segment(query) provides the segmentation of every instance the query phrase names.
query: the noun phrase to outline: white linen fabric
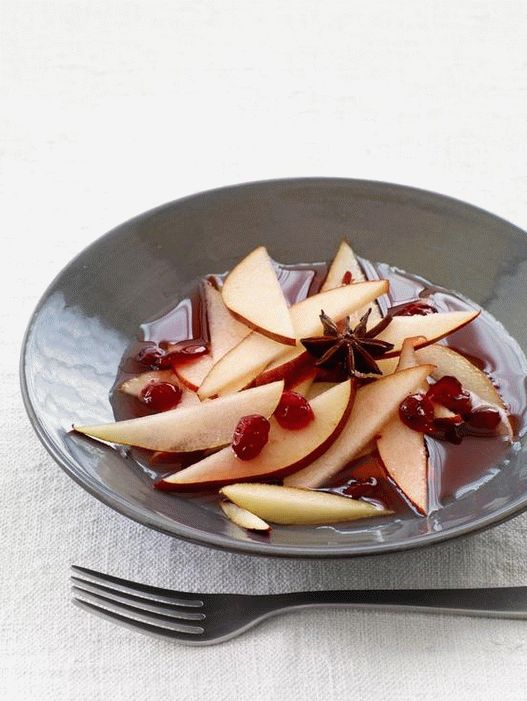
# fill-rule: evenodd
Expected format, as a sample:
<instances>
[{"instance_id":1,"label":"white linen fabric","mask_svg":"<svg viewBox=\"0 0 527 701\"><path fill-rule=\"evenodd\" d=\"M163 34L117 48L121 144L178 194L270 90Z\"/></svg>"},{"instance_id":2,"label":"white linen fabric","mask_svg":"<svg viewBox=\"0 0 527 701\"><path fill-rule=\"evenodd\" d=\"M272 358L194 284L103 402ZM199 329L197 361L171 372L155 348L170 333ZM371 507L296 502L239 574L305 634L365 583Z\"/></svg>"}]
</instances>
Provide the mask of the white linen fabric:
<instances>
[{"instance_id":1,"label":"white linen fabric","mask_svg":"<svg viewBox=\"0 0 527 701\"><path fill-rule=\"evenodd\" d=\"M527 227L527 47L527 6L523 1L376 2L289 0L246 3L241 0L110 1L4 0L0 8L0 159L2 266L0 304L1 349L0 478L0 698L9 701L142 701L202 699L422 699L525 699L527 695L527 623L520 622L344 610L307 611L272 620L244 636L214 648L186 648L126 631L71 607L67 569L72 562L152 584L198 591L279 592L299 589L527 585L526 515L469 538L418 551L343 561L303 561L258 559L186 544L135 524L96 501L70 480L49 458L31 430L19 396L17 366L20 343L28 317L47 283L75 253L114 225L145 209L194 191L239 181L298 175L328 175L383 179L439 191L468 200Z\"/></svg>"}]
</instances>

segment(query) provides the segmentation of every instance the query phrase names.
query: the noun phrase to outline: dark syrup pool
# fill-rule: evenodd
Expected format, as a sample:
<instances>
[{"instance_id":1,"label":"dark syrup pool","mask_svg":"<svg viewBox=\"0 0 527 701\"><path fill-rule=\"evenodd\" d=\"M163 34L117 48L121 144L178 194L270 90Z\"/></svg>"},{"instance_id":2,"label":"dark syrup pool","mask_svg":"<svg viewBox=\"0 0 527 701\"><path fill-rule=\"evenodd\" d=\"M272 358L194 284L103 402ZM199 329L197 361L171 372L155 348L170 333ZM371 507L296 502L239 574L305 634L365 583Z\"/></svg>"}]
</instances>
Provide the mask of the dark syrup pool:
<instances>
[{"instance_id":1,"label":"dark syrup pool","mask_svg":"<svg viewBox=\"0 0 527 701\"><path fill-rule=\"evenodd\" d=\"M452 334L443 342L464 355L492 378L509 410L516 435L523 435L527 421L527 361L517 343L496 319L483 309L478 318L462 329ZM491 478L510 446L499 436L478 437L466 436L459 446L426 437L430 460L429 480L430 512L437 509L444 503L474 489ZM125 379L146 370L135 359L137 352L147 343L175 342L201 338L206 344L208 335L206 318L197 283L185 299L158 318L141 325L142 340L131 345L123 357L111 396L111 401L116 421L151 413L145 403L116 390ZM381 311L419 299L430 303L440 312L479 309L476 304L442 288L435 287L418 277L395 269L385 263L375 264L359 258L367 279L386 278L390 283L390 293L378 300ZM380 458L375 454L351 462L328 486L329 490L343 494L350 493L349 487L367 481L362 498L383 504L397 513L408 512L412 508L386 474ZM277 265L278 278L288 302L292 304L319 291L327 271L327 264ZM178 458L169 455L153 458L149 451L134 448L130 451L138 464L152 480L196 461L202 455L189 455ZM207 278L219 287L226 275L211 275ZM185 496L202 498L206 493ZM208 492L213 500L216 492Z\"/></svg>"}]
</instances>

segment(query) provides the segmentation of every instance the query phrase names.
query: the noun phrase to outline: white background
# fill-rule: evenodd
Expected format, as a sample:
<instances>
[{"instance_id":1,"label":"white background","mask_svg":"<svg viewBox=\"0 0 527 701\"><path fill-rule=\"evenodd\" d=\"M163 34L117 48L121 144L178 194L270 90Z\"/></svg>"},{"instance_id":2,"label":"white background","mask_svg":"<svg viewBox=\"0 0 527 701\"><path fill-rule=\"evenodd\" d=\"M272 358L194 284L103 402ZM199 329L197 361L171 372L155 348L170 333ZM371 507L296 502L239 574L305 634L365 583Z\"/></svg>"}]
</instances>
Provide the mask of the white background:
<instances>
[{"instance_id":1,"label":"white background","mask_svg":"<svg viewBox=\"0 0 527 701\"><path fill-rule=\"evenodd\" d=\"M300 588L527 584L524 517L463 542L446 544L427 551L333 563L257 560L183 544L126 520L86 495L51 462L33 435L20 402L16 367L21 337L30 312L48 282L74 254L114 225L147 208L192 192L234 182L282 176L327 175L379 179L420 186L471 201L527 228L527 4L519 1L397 2L227 1L87 2L3 0L0 6L1 97L0 124L1 347L0 490L0 698L44 701L178 699L525 699L527 692L527 623L341 611L304 613L273 621L239 639L212 649L187 649L132 634L73 609L68 600L68 564L74 562L162 585L186 588L266 592Z\"/></svg>"}]
</instances>

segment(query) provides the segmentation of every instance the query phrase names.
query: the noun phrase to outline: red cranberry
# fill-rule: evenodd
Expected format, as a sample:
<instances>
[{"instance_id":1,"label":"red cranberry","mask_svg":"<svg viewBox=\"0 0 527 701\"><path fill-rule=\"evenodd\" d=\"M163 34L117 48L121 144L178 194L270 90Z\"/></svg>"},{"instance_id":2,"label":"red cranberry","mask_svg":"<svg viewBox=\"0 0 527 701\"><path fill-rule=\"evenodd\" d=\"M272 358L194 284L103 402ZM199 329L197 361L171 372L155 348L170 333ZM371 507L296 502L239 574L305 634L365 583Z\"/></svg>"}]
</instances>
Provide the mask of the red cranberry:
<instances>
[{"instance_id":1,"label":"red cranberry","mask_svg":"<svg viewBox=\"0 0 527 701\"><path fill-rule=\"evenodd\" d=\"M495 430L501 421L501 417L499 411L490 407L482 407L474 410L467 418L467 423L469 427L477 430L488 431L490 432Z\"/></svg>"},{"instance_id":2,"label":"red cranberry","mask_svg":"<svg viewBox=\"0 0 527 701\"><path fill-rule=\"evenodd\" d=\"M269 421L262 415L255 414L242 417L239 421L234 432L232 442L232 448L237 457L243 460L249 460L255 458L261 451L268 441L270 426Z\"/></svg>"},{"instance_id":3,"label":"red cranberry","mask_svg":"<svg viewBox=\"0 0 527 701\"><path fill-rule=\"evenodd\" d=\"M408 304L393 312L393 316L400 316L427 315L437 313L437 309L432 305L427 303L416 301Z\"/></svg>"},{"instance_id":4,"label":"red cranberry","mask_svg":"<svg viewBox=\"0 0 527 701\"><path fill-rule=\"evenodd\" d=\"M378 486L378 480L374 477L370 477L365 479L353 478L349 481L349 485L344 489L343 493L354 498L360 498L366 496L372 496L375 492Z\"/></svg>"},{"instance_id":5,"label":"red cranberry","mask_svg":"<svg viewBox=\"0 0 527 701\"><path fill-rule=\"evenodd\" d=\"M301 395L293 391L284 391L274 415L279 424L284 428L292 430L296 430L301 429L308 425L314 418L314 413L308 401Z\"/></svg>"},{"instance_id":6,"label":"red cranberry","mask_svg":"<svg viewBox=\"0 0 527 701\"><path fill-rule=\"evenodd\" d=\"M182 392L181 388L170 383L166 382L152 382L145 387L141 393L141 397L142 401L154 410L158 412L166 411L175 408L181 400Z\"/></svg>"},{"instance_id":7,"label":"red cranberry","mask_svg":"<svg viewBox=\"0 0 527 701\"><path fill-rule=\"evenodd\" d=\"M450 376L444 376L434 384L430 388L427 393L428 398L444 406L454 412L459 414L464 417L471 413L472 405L469 393L463 390L461 383L454 377Z\"/></svg>"},{"instance_id":8,"label":"red cranberry","mask_svg":"<svg viewBox=\"0 0 527 701\"><path fill-rule=\"evenodd\" d=\"M343 285L347 285L352 284L353 280L353 277L351 271L347 270L343 275L341 284Z\"/></svg>"},{"instance_id":9,"label":"red cranberry","mask_svg":"<svg viewBox=\"0 0 527 701\"><path fill-rule=\"evenodd\" d=\"M422 393L418 393L409 396L400 404L399 413L401 420L408 426L414 430L422 432L428 432L430 426L434 418L434 408L430 399Z\"/></svg>"},{"instance_id":10,"label":"red cranberry","mask_svg":"<svg viewBox=\"0 0 527 701\"><path fill-rule=\"evenodd\" d=\"M137 362L147 367L153 368L157 368L161 367L161 362L165 355L165 351L156 344L151 344L143 348L137 353L136 358Z\"/></svg>"}]
</instances>

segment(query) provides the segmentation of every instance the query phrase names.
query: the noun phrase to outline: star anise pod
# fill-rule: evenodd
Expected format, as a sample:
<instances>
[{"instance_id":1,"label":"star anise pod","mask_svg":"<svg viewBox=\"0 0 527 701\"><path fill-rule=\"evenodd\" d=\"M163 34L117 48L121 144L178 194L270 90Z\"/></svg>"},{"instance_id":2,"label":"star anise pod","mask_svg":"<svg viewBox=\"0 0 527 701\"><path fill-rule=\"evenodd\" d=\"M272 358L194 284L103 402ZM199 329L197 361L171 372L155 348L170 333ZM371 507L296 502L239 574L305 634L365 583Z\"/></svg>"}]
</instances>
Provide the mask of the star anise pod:
<instances>
[{"instance_id":1,"label":"star anise pod","mask_svg":"<svg viewBox=\"0 0 527 701\"><path fill-rule=\"evenodd\" d=\"M342 328L338 325L322 310L320 316L323 327L323 336L301 339L302 343L310 355L316 359L315 365L319 367L340 372L350 377L364 377L370 374L383 374L376 361L393 348L393 344L374 338L387 327L391 320L390 316L385 317L371 329L367 331L367 322L372 311L370 307L353 329L347 316Z\"/></svg>"}]
</instances>

